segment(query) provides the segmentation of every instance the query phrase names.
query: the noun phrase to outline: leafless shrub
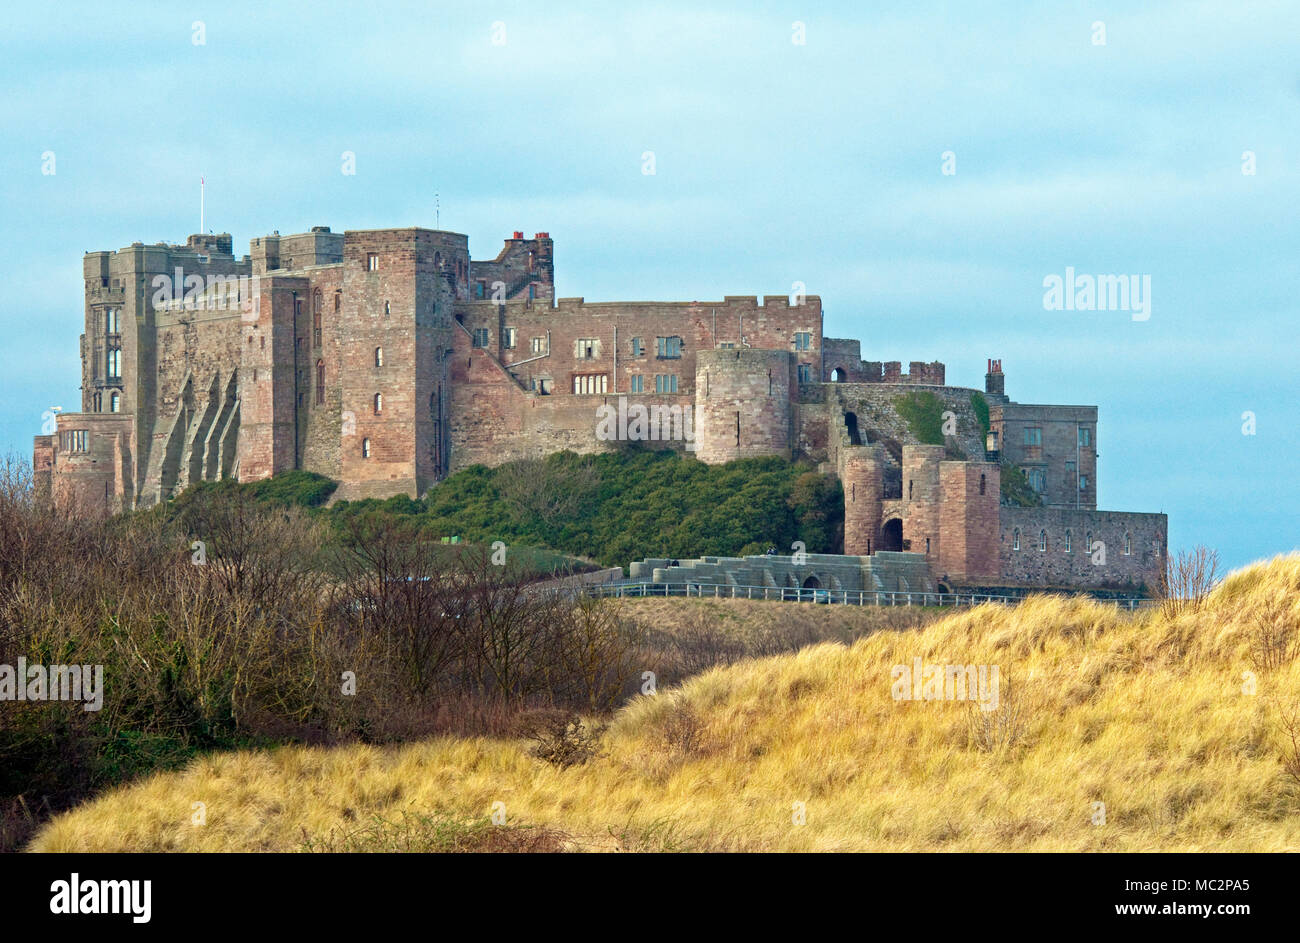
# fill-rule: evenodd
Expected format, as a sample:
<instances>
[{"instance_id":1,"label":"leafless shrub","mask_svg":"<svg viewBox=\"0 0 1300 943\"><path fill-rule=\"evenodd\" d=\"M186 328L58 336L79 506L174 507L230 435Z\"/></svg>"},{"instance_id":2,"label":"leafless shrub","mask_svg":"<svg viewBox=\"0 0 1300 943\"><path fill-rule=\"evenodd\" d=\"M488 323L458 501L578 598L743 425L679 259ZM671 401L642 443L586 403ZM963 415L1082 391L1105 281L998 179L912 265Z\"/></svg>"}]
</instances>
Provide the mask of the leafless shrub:
<instances>
[{"instance_id":1,"label":"leafless shrub","mask_svg":"<svg viewBox=\"0 0 1300 943\"><path fill-rule=\"evenodd\" d=\"M1024 740L1029 719L1027 705L1018 685L1013 686L1009 678L1001 680L998 707L993 710L985 710L980 701L973 701L967 707L967 734L968 744L981 752L996 753L1012 749Z\"/></svg>"},{"instance_id":2,"label":"leafless shrub","mask_svg":"<svg viewBox=\"0 0 1300 943\"><path fill-rule=\"evenodd\" d=\"M1300 705L1293 703L1282 708L1280 714L1279 725L1282 744L1279 760L1284 775L1296 785L1300 787Z\"/></svg>"},{"instance_id":3,"label":"leafless shrub","mask_svg":"<svg viewBox=\"0 0 1300 943\"><path fill-rule=\"evenodd\" d=\"M498 471L495 481L504 501L522 516L539 518L548 525L554 525L575 515L601 484L601 475L598 467L588 459L573 464L544 459L527 459L508 464Z\"/></svg>"},{"instance_id":4,"label":"leafless shrub","mask_svg":"<svg viewBox=\"0 0 1300 943\"><path fill-rule=\"evenodd\" d=\"M685 758L695 755L702 747L703 723L693 707L684 701L677 701L663 719L659 728L660 739L665 752L672 758Z\"/></svg>"},{"instance_id":5,"label":"leafless shrub","mask_svg":"<svg viewBox=\"0 0 1300 943\"><path fill-rule=\"evenodd\" d=\"M532 752L534 756L562 769L585 763L599 754L599 741L605 729L603 724L590 729L577 716L559 712L547 717L541 717L528 736L535 742Z\"/></svg>"},{"instance_id":6,"label":"leafless shrub","mask_svg":"<svg viewBox=\"0 0 1300 943\"><path fill-rule=\"evenodd\" d=\"M1172 618L1185 611L1198 612L1204 606L1205 600L1221 579L1219 572L1220 560L1218 552L1200 544L1189 551L1182 551L1172 556L1166 554L1164 573L1157 593L1162 598L1161 609L1165 617Z\"/></svg>"},{"instance_id":7,"label":"leafless shrub","mask_svg":"<svg viewBox=\"0 0 1300 943\"><path fill-rule=\"evenodd\" d=\"M1273 670L1291 662L1300 650L1300 634L1292 621L1288 608L1282 600L1274 599L1265 603L1255 619L1249 635L1251 664L1257 670Z\"/></svg>"}]
</instances>

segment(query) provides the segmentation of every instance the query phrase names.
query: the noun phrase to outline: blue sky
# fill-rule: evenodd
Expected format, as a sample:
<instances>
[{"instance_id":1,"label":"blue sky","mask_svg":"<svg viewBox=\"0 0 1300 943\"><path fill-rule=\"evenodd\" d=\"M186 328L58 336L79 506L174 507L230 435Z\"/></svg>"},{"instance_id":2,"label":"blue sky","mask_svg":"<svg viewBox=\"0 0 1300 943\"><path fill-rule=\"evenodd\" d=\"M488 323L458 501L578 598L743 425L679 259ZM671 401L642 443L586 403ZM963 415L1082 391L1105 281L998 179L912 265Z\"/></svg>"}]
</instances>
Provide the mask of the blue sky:
<instances>
[{"instance_id":1,"label":"blue sky","mask_svg":"<svg viewBox=\"0 0 1300 943\"><path fill-rule=\"evenodd\" d=\"M557 292L594 300L684 300L787 293L796 280L823 298L827 335L862 338L865 359L945 361L950 382L980 387L987 357L1000 357L1015 400L1099 405L1100 504L1108 509L1168 512L1173 547L1209 544L1233 567L1300 545L1295 461L1300 457L1300 310L1300 3L1213 3L576 4L252 4L32 5L7 10L0 40L0 272L4 273L0 449L27 453L47 406L77 407L82 252L185 237L198 229L198 176L207 176L207 228L233 233L238 254L263 233L433 224L436 192L444 228L468 233L474 257L494 256L512 230L549 231L556 242ZM1042 279L1070 266L1080 273L1151 275L1151 319L1137 323L1124 311L1044 311ZM1256 414L1256 435L1242 435L1242 412ZM356 175L341 173L343 151L356 154ZM656 174L642 174L642 152L654 151ZM941 173L943 152L955 153L956 174ZM54 151L56 174L42 174L43 152ZM1255 174L1243 174L1243 151L1255 153Z\"/></svg>"}]
</instances>

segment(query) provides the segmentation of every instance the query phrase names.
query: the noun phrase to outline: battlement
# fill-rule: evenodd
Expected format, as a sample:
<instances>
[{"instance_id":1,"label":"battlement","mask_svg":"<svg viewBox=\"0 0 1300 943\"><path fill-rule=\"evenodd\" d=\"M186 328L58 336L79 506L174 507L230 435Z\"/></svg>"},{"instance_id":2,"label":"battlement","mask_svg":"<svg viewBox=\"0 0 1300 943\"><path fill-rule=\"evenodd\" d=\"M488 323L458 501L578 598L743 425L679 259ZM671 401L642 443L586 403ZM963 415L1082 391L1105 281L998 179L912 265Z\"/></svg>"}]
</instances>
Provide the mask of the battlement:
<instances>
[{"instance_id":1,"label":"battlement","mask_svg":"<svg viewBox=\"0 0 1300 943\"><path fill-rule=\"evenodd\" d=\"M884 362L863 361L862 366L862 382L871 382L941 386L946 386L946 368L943 363L936 361L928 363L914 361L909 363L909 371L905 375L901 369L901 362L896 361Z\"/></svg>"}]
</instances>

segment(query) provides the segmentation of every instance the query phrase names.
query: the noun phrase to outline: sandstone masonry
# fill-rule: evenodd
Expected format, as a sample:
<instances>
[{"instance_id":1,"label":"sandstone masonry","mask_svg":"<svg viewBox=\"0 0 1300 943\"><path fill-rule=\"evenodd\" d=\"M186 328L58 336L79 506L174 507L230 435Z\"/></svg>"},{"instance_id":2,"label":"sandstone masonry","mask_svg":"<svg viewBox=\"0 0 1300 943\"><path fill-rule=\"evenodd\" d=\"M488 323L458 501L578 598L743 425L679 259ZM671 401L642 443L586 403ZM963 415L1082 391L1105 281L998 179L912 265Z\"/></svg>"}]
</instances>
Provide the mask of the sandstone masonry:
<instances>
[{"instance_id":1,"label":"sandstone masonry","mask_svg":"<svg viewBox=\"0 0 1300 943\"><path fill-rule=\"evenodd\" d=\"M860 341L825 337L819 296L728 296L719 301L587 303L583 298L554 298L554 245L548 233L513 234L493 260L473 260L464 234L418 228L335 232L316 226L306 234L260 236L236 259L230 234L192 235L184 245L140 243L84 256L85 302L80 411L59 414L56 434L35 437L33 459L39 487L51 500L73 502L89 513L109 513L163 502L194 482L230 478L251 481L299 468L340 480L337 498L420 496L456 469L570 450L591 452L620 447L620 437L648 440L715 464L752 456L810 457L842 481L845 494L845 552L854 555L917 553L936 584L1150 589L1163 571L1167 528L1165 515L1097 511L1097 407L1015 404L1007 396L1000 362L989 360L984 391L948 386L942 362L862 361ZM952 421L941 446L919 442L898 408L901 395L924 392L938 397ZM999 498L1003 462L1024 471L1043 507L1010 507ZM618 436L600 433L602 416L618 413ZM988 406L987 431L973 403L978 395ZM1086 547L1105 542L1104 564Z\"/></svg>"}]
</instances>

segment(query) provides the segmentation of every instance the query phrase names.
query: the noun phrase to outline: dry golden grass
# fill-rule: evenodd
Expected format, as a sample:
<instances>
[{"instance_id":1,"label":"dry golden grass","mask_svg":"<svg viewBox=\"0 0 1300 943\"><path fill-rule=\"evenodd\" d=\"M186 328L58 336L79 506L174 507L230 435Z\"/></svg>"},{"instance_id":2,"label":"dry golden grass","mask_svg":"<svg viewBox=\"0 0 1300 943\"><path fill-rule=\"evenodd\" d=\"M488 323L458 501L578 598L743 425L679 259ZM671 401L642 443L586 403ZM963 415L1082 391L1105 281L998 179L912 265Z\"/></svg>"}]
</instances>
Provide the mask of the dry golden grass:
<instances>
[{"instance_id":1,"label":"dry golden grass","mask_svg":"<svg viewBox=\"0 0 1300 943\"><path fill-rule=\"evenodd\" d=\"M1300 555L1293 554L1231 574L1200 613L1132 615L1076 598L1036 597L1013 609L984 607L955 614L914 632L877 632L851 645L822 644L788 655L742 662L695 677L680 688L636 700L616 716L597 757L583 765L558 769L532 757L525 742L443 739L396 748L284 749L213 756L111 793L51 821L31 843L37 851L233 851L365 846L348 838L371 823L422 815L482 824L496 802L504 803L508 822L547 836L541 846L581 849L918 850L1279 851L1300 849L1300 788L1282 773L1279 714L1300 695L1300 662L1253 670L1250 653L1257 613L1281 600L1292 632L1300 621ZM983 751L969 739L970 703L893 701L890 667L919 657L927 663L997 665L1012 685L1024 722L1011 746ZM194 802L206 803L207 825L190 824ZM1095 801L1106 803L1105 825L1092 824ZM795 802L806 803L806 824L793 824ZM1255 671L1256 694L1242 690L1246 671Z\"/></svg>"}]
</instances>

